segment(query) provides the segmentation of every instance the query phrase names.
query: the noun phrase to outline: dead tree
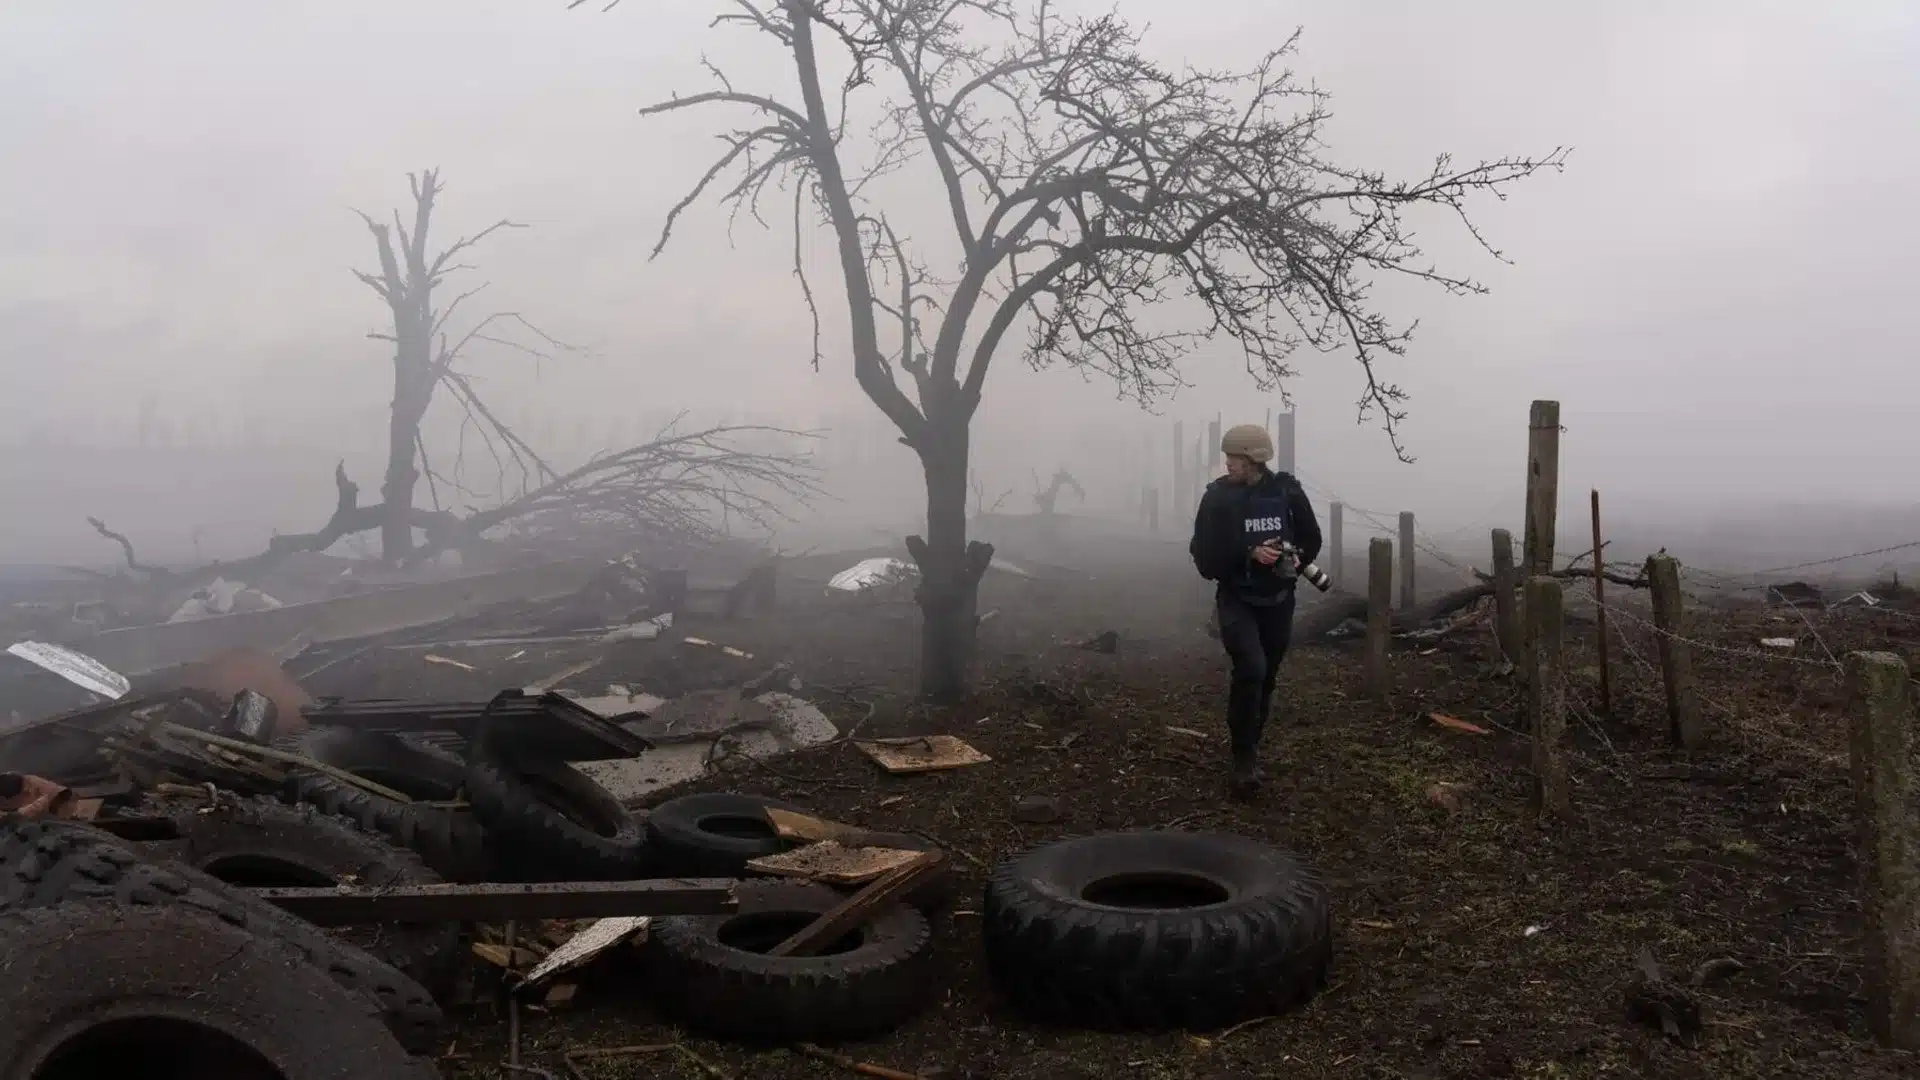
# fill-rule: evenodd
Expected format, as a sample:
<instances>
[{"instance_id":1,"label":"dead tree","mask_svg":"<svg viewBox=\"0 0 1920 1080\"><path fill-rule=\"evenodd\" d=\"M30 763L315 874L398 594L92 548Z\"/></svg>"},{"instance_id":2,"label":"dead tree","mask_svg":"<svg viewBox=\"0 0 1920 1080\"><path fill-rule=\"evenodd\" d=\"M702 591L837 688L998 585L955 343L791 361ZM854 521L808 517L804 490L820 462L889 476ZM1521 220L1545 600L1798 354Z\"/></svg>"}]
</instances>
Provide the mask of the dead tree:
<instances>
[{"instance_id":1,"label":"dead tree","mask_svg":"<svg viewBox=\"0 0 1920 1080\"><path fill-rule=\"evenodd\" d=\"M536 356L571 348L545 334L516 312L496 312L480 319L456 337L449 333L449 323L463 302L480 292L484 285L460 293L441 306L434 293L452 274L472 268L458 259L496 231L525 227L504 219L456 240L438 253L430 253L429 237L436 200L443 190L437 169L408 175L413 203L411 227L395 210L391 227L359 213L374 237L380 265L377 273L355 271L357 277L375 291L389 307L392 329L368 336L393 343L393 394L390 406L387 465L383 481L380 525L382 557L391 564L404 561L413 546L414 489L424 474L432 485L436 479L428 462L421 426L438 391L444 387L479 428L497 462L506 456L541 480L553 476L536 454L477 398L471 381L456 366L469 344L486 341ZM534 345L504 333L510 329L533 335Z\"/></svg>"},{"instance_id":2,"label":"dead tree","mask_svg":"<svg viewBox=\"0 0 1920 1080\"><path fill-rule=\"evenodd\" d=\"M1179 383L1177 363L1200 342L1224 334L1237 341L1254 382L1268 391L1293 372L1287 361L1296 348L1349 349L1359 361L1361 415L1377 410L1397 451L1403 394L1375 365L1404 351L1409 331L1368 306L1368 285L1376 275L1405 274L1462 294L1483 288L1427 266L1402 219L1409 207L1431 207L1465 218L1467 199L1562 164L1564 152L1457 167L1442 156L1429 173L1405 181L1335 163L1325 156L1327 96L1287 70L1292 41L1240 74L1169 68L1143 54L1137 33L1117 17L1069 18L1042 0L728 0L716 21L754 31L779 50L798 90L790 99L740 86L715 68L716 88L646 107L644 115L713 106L746 118L722 137L726 147L666 218L656 256L684 210L707 192L753 214L769 189L791 187L797 275L815 321L813 364L819 365L819 309L798 252L814 213L831 229L847 301L855 379L921 458L927 491L927 533L908 542L922 573L922 691L938 700L962 693L972 650L976 589L992 549L966 537L969 425L1007 333L1025 328L1024 361L1036 366L1060 362L1107 375L1142 402ZM938 275L881 198L911 166L939 193L953 232L934 247L955 257L951 271ZM1200 304L1149 314L1151 307L1185 292ZM855 161L848 130L870 154ZM900 208L926 201L903 194Z\"/></svg>"}]
</instances>

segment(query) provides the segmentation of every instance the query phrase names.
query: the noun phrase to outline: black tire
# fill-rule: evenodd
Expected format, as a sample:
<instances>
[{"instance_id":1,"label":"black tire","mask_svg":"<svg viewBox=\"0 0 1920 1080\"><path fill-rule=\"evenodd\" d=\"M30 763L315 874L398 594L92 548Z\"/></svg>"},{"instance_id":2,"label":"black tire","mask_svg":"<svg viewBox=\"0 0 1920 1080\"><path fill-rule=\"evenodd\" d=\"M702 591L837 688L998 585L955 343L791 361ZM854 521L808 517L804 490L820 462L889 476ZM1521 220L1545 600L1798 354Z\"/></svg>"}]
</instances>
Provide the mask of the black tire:
<instances>
[{"instance_id":1,"label":"black tire","mask_svg":"<svg viewBox=\"0 0 1920 1080\"><path fill-rule=\"evenodd\" d=\"M310 806L289 806L270 799L254 799L174 815L180 839L166 844L166 858L188 864L225 882L244 887L323 887L345 882L372 887L434 884L443 880L417 856L360 829L348 819L327 815ZM370 954L383 959L438 996L450 989L464 955L458 924L442 923L377 923L338 928L332 932Z\"/></svg>"},{"instance_id":2,"label":"black tire","mask_svg":"<svg viewBox=\"0 0 1920 1080\"><path fill-rule=\"evenodd\" d=\"M286 943L348 990L374 1004L395 1038L412 1053L434 1051L444 1018L428 991L389 965L266 902L183 864L149 864L108 834L71 822L39 821L0 817L0 912L47 908L101 900L127 907L197 911L259 935L271 937Z\"/></svg>"},{"instance_id":3,"label":"black tire","mask_svg":"<svg viewBox=\"0 0 1920 1080\"><path fill-rule=\"evenodd\" d=\"M440 807L422 806L381 797L321 774L302 774L291 779L281 793L283 801L311 805L328 814L347 818L360 828L414 853L445 880L466 883L490 880L493 870L484 830L470 814ZM332 765L426 802L456 800L465 782L466 765L459 757L420 741L386 733L364 732L342 727L315 727L302 735L289 747L324 764Z\"/></svg>"},{"instance_id":4,"label":"black tire","mask_svg":"<svg viewBox=\"0 0 1920 1080\"><path fill-rule=\"evenodd\" d=\"M1284 851L1253 839L1229 834L1140 831L1086 836L1045 845L1000 865L989 880L982 915L988 973L998 989L1020 1012L1039 1020L1103 1030L1212 1030L1255 1017L1275 1015L1308 1000L1324 985L1331 955L1330 893L1318 873Z\"/></svg>"},{"instance_id":5,"label":"black tire","mask_svg":"<svg viewBox=\"0 0 1920 1080\"><path fill-rule=\"evenodd\" d=\"M5 956L6 976L0 984L0 1077L39 1080L75 1080L136 1075L153 1080L191 1080L214 1075L241 1080L427 1080L438 1075L430 1060L409 1056L383 1027L377 1008L340 987L286 944L197 912L87 903L0 913L0 956Z\"/></svg>"},{"instance_id":6,"label":"black tire","mask_svg":"<svg viewBox=\"0 0 1920 1080\"><path fill-rule=\"evenodd\" d=\"M466 783L468 799L503 867L520 879L542 881L593 880L630 880L646 876L651 867L645 831L638 819L607 790L565 762L514 761L483 736L470 750Z\"/></svg>"},{"instance_id":7,"label":"black tire","mask_svg":"<svg viewBox=\"0 0 1920 1080\"><path fill-rule=\"evenodd\" d=\"M714 1035L759 1042L855 1038L892 1029L927 1007L940 987L933 969L932 936L925 916L911 906L893 906L864 927L848 948L810 957L768 957L764 952L845 898L832 888L804 883L758 881L738 887L739 909L732 915L657 918L653 921L644 954L662 992L659 1007L685 1026Z\"/></svg>"},{"instance_id":8,"label":"black tire","mask_svg":"<svg viewBox=\"0 0 1920 1080\"><path fill-rule=\"evenodd\" d=\"M741 793L698 793L673 798L650 809L645 825L661 873L674 876L697 877L742 877L748 873L746 865L750 860L782 852L794 845L779 837L765 814L770 807L805 814L805 808L773 798Z\"/></svg>"}]
</instances>

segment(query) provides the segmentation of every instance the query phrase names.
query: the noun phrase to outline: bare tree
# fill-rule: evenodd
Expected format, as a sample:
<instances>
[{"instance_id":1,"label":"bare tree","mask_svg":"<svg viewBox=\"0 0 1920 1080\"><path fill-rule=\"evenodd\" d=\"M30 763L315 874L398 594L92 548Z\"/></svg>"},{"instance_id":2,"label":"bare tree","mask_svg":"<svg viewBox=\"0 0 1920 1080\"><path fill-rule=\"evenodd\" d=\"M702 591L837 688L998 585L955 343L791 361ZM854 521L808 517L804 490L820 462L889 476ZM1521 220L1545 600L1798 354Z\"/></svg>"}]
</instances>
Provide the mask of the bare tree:
<instances>
[{"instance_id":1,"label":"bare tree","mask_svg":"<svg viewBox=\"0 0 1920 1080\"><path fill-rule=\"evenodd\" d=\"M728 0L716 22L758 33L783 50L798 94L790 97L744 89L710 65L716 88L644 108L645 115L706 106L735 110L747 119L724 134L725 149L668 216L655 254L665 247L678 216L706 193L756 214L770 189L792 188L796 272L815 321L814 366L819 364L819 310L798 253L812 211L824 217L837 246L857 382L921 458L927 489L927 537L908 540L922 573L922 690L937 700L962 693L972 647L976 590L992 547L966 540L969 424L1007 332L1023 325L1029 365L1062 362L1109 375L1142 402L1179 384L1177 362L1203 340L1230 336L1262 390L1281 384L1297 347L1352 350L1364 381L1358 408L1378 415L1395 447L1404 393L1377 370L1378 359L1403 353L1410 333L1368 305L1368 284L1379 274L1411 275L1458 294L1483 291L1478 283L1428 267L1402 218L1412 206L1450 211L1495 256L1466 216L1466 200L1563 163L1564 151L1457 167L1443 156L1425 176L1403 180L1333 162L1323 154L1328 98L1286 69L1298 36L1243 73L1169 68L1143 55L1140 36L1118 17L1067 18L1044 0ZM909 244L904 209L882 205L896 171L919 165L951 218L953 270L937 276L931 255Z\"/></svg>"},{"instance_id":2,"label":"bare tree","mask_svg":"<svg viewBox=\"0 0 1920 1080\"><path fill-rule=\"evenodd\" d=\"M525 226L505 219L456 240L438 253L430 253L429 237L436 200L444 189L436 169L408 175L413 204L411 229L396 209L391 227L359 212L375 240L380 265L377 273L356 272L356 276L376 292L391 310L391 330L368 335L394 344L393 398L390 407L388 461L382 487L381 556L390 563L402 562L412 549L415 487L423 475L435 482L420 429L437 392L444 388L465 411L468 424L479 423L483 439L498 461L509 457L521 470L523 483L530 474L549 481L553 471L479 400L469 377L456 366L468 344L488 341L536 356L571 348L544 333L517 312L493 312L455 336L449 334L449 323L462 304L482 290L484 284L460 293L441 306L434 293L451 275L472 268L459 259L493 232ZM530 345L521 339L529 334L536 342Z\"/></svg>"}]
</instances>

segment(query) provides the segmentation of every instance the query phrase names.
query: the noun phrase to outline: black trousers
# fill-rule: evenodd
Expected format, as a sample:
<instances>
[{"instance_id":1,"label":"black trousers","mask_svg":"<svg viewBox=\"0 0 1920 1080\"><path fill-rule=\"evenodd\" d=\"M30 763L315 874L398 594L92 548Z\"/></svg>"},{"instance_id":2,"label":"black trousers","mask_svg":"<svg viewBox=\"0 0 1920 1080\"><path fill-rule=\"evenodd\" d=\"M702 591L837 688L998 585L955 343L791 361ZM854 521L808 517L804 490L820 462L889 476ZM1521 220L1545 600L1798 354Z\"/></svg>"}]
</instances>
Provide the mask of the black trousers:
<instances>
[{"instance_id":1,"label":"black trousers","mask_svg":"<svg viewBox=\"0 0 1920 1080\"><path fill-rule=\"evenodd\" d=\"M1221 639L1231 661L1231 681L1226 719L1234 756L1251 756L1257 749L1269 715L1280 666L1290 642L1296 594L1287 589L1273 605L1251 604L1230 589L1221 589L1216 600Z\"/></svg>"}]
</instances>

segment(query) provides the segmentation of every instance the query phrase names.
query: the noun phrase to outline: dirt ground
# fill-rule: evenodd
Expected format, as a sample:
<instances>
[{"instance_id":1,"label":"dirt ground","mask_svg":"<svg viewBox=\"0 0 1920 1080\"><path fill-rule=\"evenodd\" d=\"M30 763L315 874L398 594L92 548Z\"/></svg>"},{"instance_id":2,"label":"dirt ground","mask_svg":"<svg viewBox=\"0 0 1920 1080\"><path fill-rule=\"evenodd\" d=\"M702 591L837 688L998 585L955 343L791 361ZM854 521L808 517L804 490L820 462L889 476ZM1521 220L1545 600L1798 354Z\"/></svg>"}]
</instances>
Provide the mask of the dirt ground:
<instances>
[{"instance_id":1,"label":"dirt ground","mask_svg":"<svg viewBox=\"0 0 1920 1080\"><path fill-rule=\"evenodd\" d=\"M807 804L834 818L939 838L967 877L959 903L935 923L949 978L941 1005L886 1038L841 1048L852 1057L933 1078L1216 1080L1262 1077L1913 1077L1920 1061L1876 1048L1865 1035L1840 689L1824 650L1920 647L1920 619L1899 613L1818 615L1817 639L1784 656L1758 649L1759 637L1807 632L1797 617L1758 610L1698 619L1696 659L1715 744L1694 755L1669 750L1649 632L1630 620L1615 642L1615 716L1599 719L1591 610L1569 599L1576 821L1542 829L1528 812L1529 770L1520 687L1491 664L1490 631L1478 625L1426 646L1397 646L1389 701L1364 697L1356 655L1338 648L1301 647L1288 660L1269 746L1276 776L1258 803L1222 801L1224 656L1202 630L1205 597L1174 544L1078 560L1087 575L989 576L977 694L962 707L931 711L912 704L917 615L905 600L831 602L817 584L837 566L807 560L789 567L779 611L685 630L755 653L749 661L667 640L631 645L568 685L593 693L616 681L663 695L737 680L784 659L844 732L960 734L995 759L971 770L888 778L844 741L702 782L701 789L758 791ZM1331 986L1307 1010L1215 1036L1105 1036L1034 1028L1008 1014L986 986L977 933L979 888L991 863L1061 835L1141 827L1232 830L1280 842L1319 864L1334 885L1338 933ZM564 1077L561 1050L678 1040L616 972L584 986L572 1006L526 1017L523 1060ZM564 668L568 657L539 652L470 672L414 660L348 661L315 678L318 692L468 694ZM851 1075L793 1052L755 1050L685 1038L715 1073L680 1055L602 1059L581 1075L794 1080ZM1741 965L1702 988L1706 1025L1697 1039L1675 1040L1628 1020L1622 998L1643 946L1679 978L1723 957ZM463 1018L448 1076L500 1076L506 1024L485 1009ZM1059 798L1066 820L1046 827L1016 823L1014 801L1035 792ZM1121 636L1113 656L1074 648L1072 643L1111 628ZM1485 727L1480 736L1433 723L1436 711Z\"/></svg>"}]
</instances>

